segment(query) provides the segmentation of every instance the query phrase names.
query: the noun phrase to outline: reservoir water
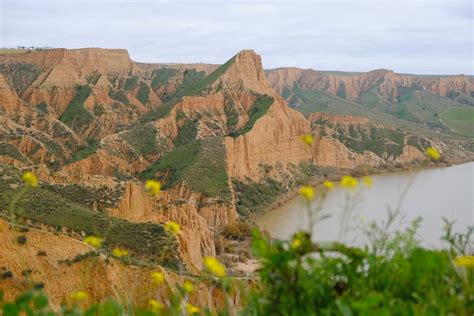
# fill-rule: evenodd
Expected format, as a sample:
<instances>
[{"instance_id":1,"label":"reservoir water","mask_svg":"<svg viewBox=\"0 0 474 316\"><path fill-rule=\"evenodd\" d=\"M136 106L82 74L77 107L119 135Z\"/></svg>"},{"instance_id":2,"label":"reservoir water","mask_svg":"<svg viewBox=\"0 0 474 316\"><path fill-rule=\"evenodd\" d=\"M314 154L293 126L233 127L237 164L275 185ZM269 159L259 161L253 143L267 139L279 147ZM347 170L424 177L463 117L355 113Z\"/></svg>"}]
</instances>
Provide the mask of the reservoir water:
<instances>
[{"instance_id":1,"label":"reservoir water","mask_svg":"<svg viewBox=\"0 0 474 316\"><path fill-rule=\"evenodd\" d=\"M442 168L420 170L372 176L373 186L369 188L363 187L360 183L356 192L350 192L338 185L328 193L321 210L318 214L327 218L316 223L313 227L314 239L318 241L333 241L341 239L340 232L343 218L350 219L345 227L342 240L354 244L360 244L365 243L361 227L367 227L371 221L381 222L387 219L387 213L388 209L399 210L399 215L392 225L392 229L404 230L416 217L422 217L422 221L418 230L418 237L424 246L431 247L441 247L445 244L439 240L443 233L443 217L451 221L456 221L454 227L456 231L464 232L468 226L474 225L474 162L470 162L459 165ZM300 229L308 229L309 221L307 205L301 197L297 196L275 209L271 210L256 221L275 238L287 239L295 232ZM321 199L315 198L311 206L313 210L321 203ZM348 208L352 211L347 211L348 199L353 207Z\"/></svg>"}]
</instances>

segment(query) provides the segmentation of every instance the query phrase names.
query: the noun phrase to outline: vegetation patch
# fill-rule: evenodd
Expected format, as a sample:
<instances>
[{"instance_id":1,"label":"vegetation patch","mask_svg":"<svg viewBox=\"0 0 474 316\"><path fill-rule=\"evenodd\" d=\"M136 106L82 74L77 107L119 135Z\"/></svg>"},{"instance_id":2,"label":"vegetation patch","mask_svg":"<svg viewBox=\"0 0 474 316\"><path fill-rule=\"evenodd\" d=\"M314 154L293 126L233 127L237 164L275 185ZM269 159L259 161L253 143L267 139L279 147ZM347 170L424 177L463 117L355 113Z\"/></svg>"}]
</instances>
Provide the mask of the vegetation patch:
<instances>
[{"instance_id":1,"label":"vegetation patch","mask_svg":"<svg viewBox=\"0 0 474 316\"><path fill-rule=\"evenodd\" d=\"M337 91L337 96L343 99L346 99L346 91L344 82L341 81L339 84Z\"/></svg>"},{"instance_id":2,"label":"vegetation patch","mask_svg":"<svg viewBox=\"0 0 474 316\"><path fill-rule=\"evenodd\" d=\"M152 126L147 124L137 126L120 134L120 137L127 141L134 150L140 154L145 156L159 153L165 151L167 147L166 143L158 138L156 129Z\"/></svg>"},{"instance_id":3,"label":"vegetation patch","mask_svg":"<svg viewBox=\"0 0 474 316\"><path fill-rule=\"evenodd\" d=\"M441 116L442 121L454 132L461 135L470 137L474 137L474 108L462 107L458 107L456 108L451 108L444 112Z\"/></svg>"},{"instance_id":4,"label":"vegetation patch","mask_svg":"<svg viewBox=\"0 0 474 316\"><path fill-rule=\"evenodd\" d=\"M86 81L87 79L88 84L90 84L94 86L96 85L101 76L100 72L96 70L96 71L93 72L86 76Z\"/></svg>"},{"instance_id":5,"label":"vegetation patch","mask_svg":"<svg viewBox=\"0 0 474 316\"><path fill-rule=\"evenodd\" d=\"M409 136L407 139L407 144L412 146L416 148L422 152L423 154L427 148L432 146L430 141L423 137L417 136Z\"/></svg>"},{"instance_id":6,"label":"vegetation patch","mask_svg":"<svg viewBox=\"0 0 474 316\"><path fill-rule=\"evenodd\" d=\"M144 180L158 177L165 187L170 187L181 181L186 182L194 191L199 192L211 197L218 197L226 201L230 201L230 190L228 184L228 177L226 172L225 159L225 150L223 142L223 138L216 137L208 139L197 140L175 148L173 151L163 154L159 160L138 176Z\"/></svg>"},{"instance_id":7,"label":"vegetation patch","mask_svg":"<svg viewBox=\"0 0 474 316\"><path fill-rule=\"evenodd\" d=\"M380 157L384 157L391 156L396 157L402 154L404 145L404 134L398 131L385 128L377 128L371 125L368 130L351 126L349 129L349 136L344 129L336 126L335 129L337 133L335 136L339 141L352 150L358 153L362 153L365 151L369 151L373 152Z\"/></svg>"},{"instance_id":8,"label":"vegetation patch","mask_svg":"<svg viewBox=\"0 0 474 316\"><path fill-rule=\"evenodd\" d=\"M131 91L131 90L137 86L138 82L138 77L134 76L130 76L132 77L128 77L125 81L125 85L124 83L123 89L127 92Z\"/></svg>"},{"instance_id":9,"label":"vegetation patch","mask_svg":"<svg viewBox=\"0 0 474 316\"><path fill-rule=\"evenodd\" d=\"M179 129L178 134L174 142L175 146L180 146L191 142L195 140L197 135L198 129L198 121L196 120L189 119L185 121L185 122Z\"/></svg>"},{"instance_id":10,"label":"vegetation patch","mask_svg":"<svg viewBox=\"0 0 474 316\"><path fill-rule=\"evenodd\" d=\"M91 88L88 86L80 86L76 88L76 93L64 112L60 117L59 120L70 127L79 134L91 124L94 118L93 114L88 111L84 106L84 103L91 94Z\"/></svg>"},{"instance_id":11,"label":"vegetation patch","mask_svg":"<svg viewBox=\"0 0 474 316\"><path fill-rule=\"evenodd\" d=\"M225 105L224 109L227 119L227 127L230 132L234 132L239 120L239 113L235 106L235 105L231 98L230 98L226 96L225 101Z\"/></svg>"},{"instance_id":12,"label":"vegetation patch","mask_svg":"<svg viewBox=\"0 0 474 316\"><path fill-rule=\"evenodd\" d=\"M6 156L24 163L28 163L28 161L24 156L14 145L7 143L0 143L0 156Z\"/></svg>"},{"instance_id":13,"label":"vegetation patch","mask_svg":"<svg viewBox=\"0 0 474 316\"><path fill-rule=\"evenodd\" d=\"M144 259L151 263L163 265L172 268L176 268L180 266L177 248L176 240L167 235L162 225L150 223L133 223L110 216L103 212L94 211L70 200L69 198L80 199L77 190L70 194L63 194L68 188L60 189L42 185L36 188L30 188L27 194L20 198L14 211L18 217L26 218L35 222L44 223L59 228L66 227L78 232L83 232L87 235L93 235L105 238L106 246L111 248L117 245L130 249L133 255ZM21 188L11 189L11 183L21 184L21 180L19 171L10 166L0 165L1 172L9 177L0 178L0 205L8 205L12 198Z\"/></svg>"},{"instance_id":14,"label":"vegetation patch","mask_svg":"<svg viewBox=\"0 0 474 316\"><path fill-rule=\"evenodd\" d=\"M246 219L251 214L259 211L269 204L278 196L287 191L287 189L279 182L269 177L265 177L261 182L256 182L248 178L244 180L234 179L232 181L234 189L237 194L237 212Z\"/></svg>"},{"instance_id":15,"label":"vegetation patch","mask_svg":"<svg viewBox=\"0 0 474 316\"><path fill-rule=\"evenodd\" d=\"M249 116L249 120L243 128L237 132L232 134L231 136L235 137L240 135L244 135L252 129L256 121L264 115L268 110L275 100L272 97L259 95L256 100L252 106L250 110Z\"/></svg>"},{"instance_id":16,"label":"vegetation patch","mask_svg":"<svg viewBox=\"0 0 474 316\"><path fill-rule=\"evenodd\" d=\"M169 79L173 77L178 71L178 70L171 68L159 68L161 69L154 70L152 74L152 81L151 85L154 90L158 89L160 86L164 86L168 84L169 83Z\"/></svg>"},{"instance_id":17,"label":"vegetation patch","mask_svg":"<svg viewBox=\"0 0 474 316\"><path fill-rule=\"evenodd\" d=\"M174 105L184 96L197 95L201 94L204 90L214 82L222 75L226 72L229 67L235 62L235 56L222 65L206 77L204 72L198 72L193 69L185 71L183 82L179 85L174 93L163 97L164 104L156 109L150 111L142 116L141 120L143 123L159 119L169 114Z\"/></svg>"},{"instance_id":18,"label":"vegetation patch","mask_svg":"<svg viewBox=\"0 0 474 316\"><path fill-rule=\"evenodd\" d=\"M147 104L149 101L150 88L144 82L140 82L138 91L137 95L137 99L143 104Z\"/></svg>"},{"instance_id":19,"label":"vegetation patch","mask_svg":"<svg viewBox=\"0 0 474 316\"><path fill-rule=\"evenodd\" d=\"M108 95L113 99L127 105L128 104L130 104L130 102L125 92L121 90L116 90L110 89Z\"/></svg>"},{"instance_id":20,"label":"vegetation patch","mask_svg":"<svg viewBox=\"0 0 474 316\"><path fill-rule=\"evenodd\" d=\"M0 74L6 79L10 86L16 91L17 95L21 96L26 89L38 78L42 71L37 65L28 63L19 62L17 63L4 63L0 64Z\"/></svg>"},{"instance_id":21,"label":"vegetation patch","mask_svg":"<svg viewBox=\"0 0 474 316\"><path fill-rule=\"evenodd\" d=\"M70 163L76 162L86 158L91 155L95 153L100 146L100 141L96 139L91 138L86 141L86 145L82 145L76 149L78 150L76 151L75 151L69 162Z\"/></svg>"},{"instance_id":22,"label":"vegetation patch","mask_svg":"<svg viewBox=\"0 0 474 316\"><path fill-rule=\"evenodd\" d=\"M36 105L36 108L45 113L48 113L48 104L44 101L42 101L42 102Z\"/></svg>"}]
</instances>

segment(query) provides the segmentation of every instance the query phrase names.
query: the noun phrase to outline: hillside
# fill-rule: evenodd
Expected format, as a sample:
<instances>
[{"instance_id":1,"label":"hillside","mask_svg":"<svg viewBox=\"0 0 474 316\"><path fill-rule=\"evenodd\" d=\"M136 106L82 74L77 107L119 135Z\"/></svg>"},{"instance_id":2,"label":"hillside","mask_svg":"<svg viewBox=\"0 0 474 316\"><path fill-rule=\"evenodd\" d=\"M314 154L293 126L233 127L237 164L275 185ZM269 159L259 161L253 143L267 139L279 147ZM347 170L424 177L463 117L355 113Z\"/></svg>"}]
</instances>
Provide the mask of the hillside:
<instances>
[{"instance_id":1,"label":"hillside","mask_svg":"<svg viewBox=\"0 0 474 316\"><path fill-rule=\"evenodd\" d=\"M0 162L3 176L0 180L0 212L7 219L9 202L19 189L21 171L32 170L40 179L40 186L18 202L16 214L24 225L37 229L55 229L57 233L79 241L86 235L95 234L107 238L105 257L118 244L131 252L132 267L164 267L180 273L201 271L203 256L218 256L237 275L245 272L238 269L236 257L245 264L249 249L235 250L221 234L228 226L243 220L249 220L278 196L308 181L318 181L327 176L335 177L369 167L379 170L413 166L423 161L425 148L432 145L442 152L447 162L455 163L473 158L473 143L444 131L438 135L418 122L408 122L413 129L404 129L397 124L405 117L392 120L393 114L356 102L375 86L388 93L377 92L377 102L393 102L413 104L403 99L412 92L431 111L442 112L449 107L468 107L459 103L462 96L469 102L472 85L470 79L455 78L445 81L460 91L450 99L434 93L447 93L440 83L432 83L429 89L409 92L397 86L403 79L393 79L397 93L388 88L380 78L390 80L394 75L383 71L353 82L348 79L344 98L328 88L320 91L319 81L312 83L312 75L306 78L297 71L287 75L272 72L265 73L260 56L251 50L243 50L221 65L191 64L145 64L132 61L126 50L86 48L70 50L59 49L0 55ZM182 232L176 240L167 238L162 225L169 220L180 224ZM149 195L142 184L151 178L162 182L163 190L159 197ZM4 261L0 265L18 271L29 267L11 261ZM56 303L64 293L52 291L53 285L45 284ZM308 146L300 138L308 133L314 136L314 142ZM34 273L39 278L50 268L40 265ZM71 284L78 284L79 271L70 272ZM460 115L448 115L445 124L452 124ZM73 252L61 254L62 259L76 256L76 247ZM450 100L448 105L433 102L441 98ZM424 118L434 126L439 123L436 119ZM415 84L422 84L421 79L409 79ZM323 74L324 79L337 75ZM16 273L13 281L21 282ZM428 132L418 133L417 128Z\"/></svg>"},{"instance_id":2,"label":"hillside","mask_svg":"<svg viewBox=\"0 0 474 316\"><path fill-rule=\"evenodd\" d=\"M469 108L474 106L474 77L462 75L452 76L439 76L399 74L389 70L381 69L363 73L325 72L316 71L311 69L287 68L280 68L267 71L268 79L272 87L282 95L291 106L305 113L309 113L321 111L336 114L353 114L354 105L363 107L357 110L362 116L368 116L364 112L368 112L380 119L387 119L408 126L451 135L469 135L457 132L457 125L468 124L465 118L443 121L439 117L450 108L457 107Z\"/></svg>"}]
</instances>

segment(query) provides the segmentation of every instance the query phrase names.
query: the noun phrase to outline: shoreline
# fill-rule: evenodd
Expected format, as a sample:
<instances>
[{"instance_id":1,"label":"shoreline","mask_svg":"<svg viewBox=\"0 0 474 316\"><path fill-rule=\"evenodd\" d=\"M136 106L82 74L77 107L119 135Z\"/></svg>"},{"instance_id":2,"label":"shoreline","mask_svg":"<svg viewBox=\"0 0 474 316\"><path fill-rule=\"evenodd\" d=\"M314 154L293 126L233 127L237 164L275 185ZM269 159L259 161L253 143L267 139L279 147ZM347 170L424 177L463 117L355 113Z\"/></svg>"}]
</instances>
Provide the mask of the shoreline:
<instances>
[{"instance_id":1,"label":"shoreline","mask_svg":"<svg viewBox=\"0 0 474 316\"><path fill-rule=\"evenodd\" d=\"M337 176L329 177L325 179L311 180L307 184L314 188L321 185L323 181L328 180L334 182L338 182L345 175L351 175L356 178L360 178L366 176L370 176L386 174L393 174L411 171L442 168L446 168L467 163L474 162L474 157L464 160L440 162L434 163L430 161L428 165L424 166L420 164L398 167L392 166L383 169L379 167L369 167L368 172L361 172L356 175L353 175L359 170L353 169L341 169L336 172L338 172ZM285 204L297 196L298 194L299 187L296 187L291 190L283 194L276 197L275 200L252 216L252 220L256 223L258 218L260 218L269 212Z\"/></svg>"}]
</instances>

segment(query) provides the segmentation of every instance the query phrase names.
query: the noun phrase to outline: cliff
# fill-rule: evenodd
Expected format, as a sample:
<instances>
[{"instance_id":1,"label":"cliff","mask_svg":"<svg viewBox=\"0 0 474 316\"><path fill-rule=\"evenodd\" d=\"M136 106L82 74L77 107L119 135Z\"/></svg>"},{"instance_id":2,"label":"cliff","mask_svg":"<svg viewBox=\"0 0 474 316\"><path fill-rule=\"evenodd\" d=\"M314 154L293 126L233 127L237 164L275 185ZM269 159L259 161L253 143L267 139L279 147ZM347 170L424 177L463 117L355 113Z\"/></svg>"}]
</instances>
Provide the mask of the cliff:
<instances>
[{"instance_id":1,"label":"cliff","mask_svg":"<svg viewBox=\"0 0 474 316\"><path fill-rule=\"evenodd\" d=\"M270 84L275 90L281 94L287 89L292 90L295 84L303 90L323 91L334 96L343 96L343 98L350 100L355 100L360 97L363 93L375 88L378 93L387 101L395 100L401 93L398 89L418 86L440 96L448 96L451 91L457 91L469 95L474 91L474 78L465 75L451 76L423 76L400 74L395 73L390 70L381 69L372 71L365 73L334 73L320 72L310 69L288 68L279 68L268 71L268 79Z\"/></svg>"}]
</instances>

